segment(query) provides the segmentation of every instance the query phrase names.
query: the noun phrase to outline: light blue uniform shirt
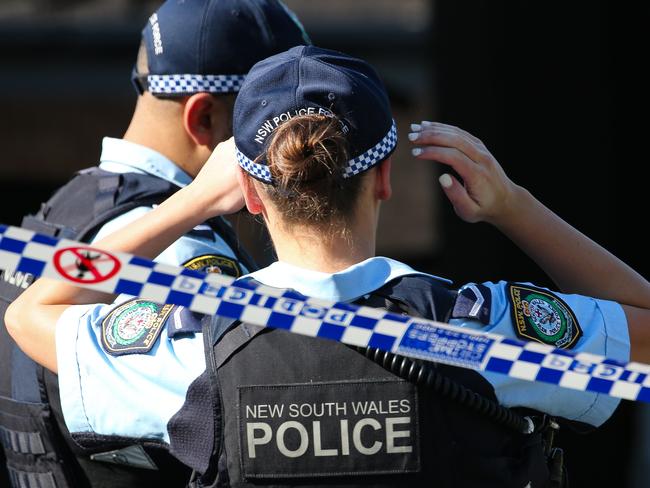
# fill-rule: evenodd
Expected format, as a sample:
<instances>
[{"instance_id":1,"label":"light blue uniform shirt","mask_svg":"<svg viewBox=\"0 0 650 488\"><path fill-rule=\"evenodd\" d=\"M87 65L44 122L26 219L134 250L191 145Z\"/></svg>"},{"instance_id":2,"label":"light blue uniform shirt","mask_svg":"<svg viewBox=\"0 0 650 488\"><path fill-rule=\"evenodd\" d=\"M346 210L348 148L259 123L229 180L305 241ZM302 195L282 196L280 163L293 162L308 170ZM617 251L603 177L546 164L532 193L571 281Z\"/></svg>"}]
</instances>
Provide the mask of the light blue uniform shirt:
<instances>
[{"instance_id":1,"label":"light blue uniform shirt","mask_svg":"<svg viewBox=\"0 0 650 488\"><path fill-rule=\"evenodd\" d=\"M168 442L167 422L183 403L188 386L205 368L196 364L199 356L203 362L203 346L201 334L180 339L169 339L164 328L155 347L148 354L113 357L104 352L100 344L101 320L115 305L85 306L72 306L64 313L57 327L57 351L60 368L66 368L68 381L65 400L62 390L62 402L66 422L71 432L92 432L98 434L161 439ZM387 258L375 257L333 274L302 269L279 261L250 275L259 282L273 287L292 288L305 295L335 301L352 301L379 288L389 281L404 275L421 274L404 264ZM611 415L618 402L602 395L572 391L543 384L511 379L503 375L483 374L495 387L497 398L507 406L527 406L555 415L599 425ZM626 321L620 306L614 303L575 295L559 295L570 305L582 327L583 335L573 350L607 355L612 358L626 361L630 352ZM490 325L484 327L479 322L454 320L459 325L487 330L516 338L510 319L509 306L504 291L505 283L487 283L493 293ZM60 332L70 321L79 324L74 334Z\"/></svg>"},{"instance_id":2,"label":"light blue uniform shirt","mask_svg":"<svg viewBox=\"0 0 650 488\"><path fill-rule=\"evenodd\" d=\"M168 341L166 331L162 331L159 341L148 354L136 354L116 357L110 356L102 349L100 336L102 320L117 306L132 297L123 295L110 305L73 306L58 321L56 331L59 386L64 416L71 432L91 432L166 440L166 431L159 419L168 417L180 408L188 384L205 369L204 355L188 345L191 341L186 338ZM191 177L175 164L161 154L146 147L119 139L105 138L99 167L109 172L150 174L182 187L191 182ZM220 255L236 260L234 253L221 237L211 231L207 224L194 228L200 232L183 236L160 254L155 261L176 265L182 265L193 258L204 255ZM153 207L138 207L106 223L92 241L100 239L151 211Z\"/></svg>"}]
</instances>

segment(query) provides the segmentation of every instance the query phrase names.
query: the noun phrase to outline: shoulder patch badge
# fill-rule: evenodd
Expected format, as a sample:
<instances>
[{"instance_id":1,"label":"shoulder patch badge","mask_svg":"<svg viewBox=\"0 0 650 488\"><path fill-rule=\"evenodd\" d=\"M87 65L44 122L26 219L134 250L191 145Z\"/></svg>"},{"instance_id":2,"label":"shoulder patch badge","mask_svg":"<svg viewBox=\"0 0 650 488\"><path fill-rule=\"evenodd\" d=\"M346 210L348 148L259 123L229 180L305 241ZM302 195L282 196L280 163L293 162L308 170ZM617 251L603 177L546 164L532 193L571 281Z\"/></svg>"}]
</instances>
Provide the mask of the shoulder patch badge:
<instances>
[{"instance_id":1,"label":"shoulder patch badge","mask_svg":"<svg viewBox=\"0 0 650 488\"><path fill-rule=\"evenodd\" d=\"M524 340L531 340L563 349L570 349L583 334L575 315L569 306L561 299L550 291L526 285L508 284L508 295L511 303L512 318L516 334L520 338Z\"/></svg>"},{"instance_id":2,"label":"shoulder patch badge","mask_svg":"<svg viewBox=\"0 0 650 488\"><path fill-rule=\"evenodd\" d=\"M149 352L159 337L162 328L173 306L169 305L160 305L150 301L139 299L133 299L119 306L109 313L102 322L102 346L110 354L114 356L129 354L140 354Z\"/></svg>"},{"instance_id":3,"label":"shoulder patch badge","mask_svg":"<svg viewBox=\"0 0 650 488\"><path fill-rule=\"evenodd\" d=\"M241 269L238 262L231 258L221 255L215 255L209 254L207 255L202 255L189 260L183 264L184 267L193 270L208 273L212 273L225 274L233 277L238 278L242 275Z\"/></svg>"}]
</instances>

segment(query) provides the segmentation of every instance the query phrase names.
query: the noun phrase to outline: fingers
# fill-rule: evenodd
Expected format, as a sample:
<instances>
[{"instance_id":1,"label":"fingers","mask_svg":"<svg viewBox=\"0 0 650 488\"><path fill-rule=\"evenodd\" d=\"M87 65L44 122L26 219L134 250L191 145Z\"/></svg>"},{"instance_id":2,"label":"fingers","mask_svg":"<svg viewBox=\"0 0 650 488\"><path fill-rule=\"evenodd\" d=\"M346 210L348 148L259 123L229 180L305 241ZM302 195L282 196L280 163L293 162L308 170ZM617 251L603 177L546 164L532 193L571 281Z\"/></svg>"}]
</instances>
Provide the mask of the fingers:
<instances>
[{"instance_id":1,"label":"fingers","mask_svg":"<svg viewBox=\"0 0 650 488\"><path fill-rule=\"evenodd\" d=\"M442 188L453 207L457 215L466 222L473 223L479 221L480 207L469 195L465 187L454 177L448 174L443 174L439 179Z\"/></svg>"},{"instance_id":2,"label":"fingers","mask_svg":"<svg viewBox=\"0 0 650 488\"><path fill-rule=\"evenodd\" d=\"M489 164L493 158L482 143L475 142L476 138L459 130L450 126L421 126L417 124L413 124L412 129L420 128L420 131L413 132L409 134L409 140L415 144L424 146L429 145L440 146L457 149L463 153L474 162L478 164Z\"/></svg>"},{"instance_id":3,"label":"fingers","mask_svg":"<svg viewBox=\"0 0 650 488\"><path fill-rule=\"evenodd\" d=\"M445 129L459 133L472 140L475 144L480 145L484 147L483 143L481 140L470 133L458 127L451 125L438 122L422 121L420 127L437 129L441 130Z\"/></svg>"},{"instance_id":4,"label":"fingers","mask_svg":"<svg viewBox=\"0 0 650 488\"><path fill-rule=\"evenodd\" d=\"M470 184L474 181L477 173L482 171L481 167L461 151L453 147L431 146L424 146L420 147L416 147L412 149L412 154L419 159L432 160L445 164L453 168L460 176L464 181Z\"/></svg>"}]
</instances>

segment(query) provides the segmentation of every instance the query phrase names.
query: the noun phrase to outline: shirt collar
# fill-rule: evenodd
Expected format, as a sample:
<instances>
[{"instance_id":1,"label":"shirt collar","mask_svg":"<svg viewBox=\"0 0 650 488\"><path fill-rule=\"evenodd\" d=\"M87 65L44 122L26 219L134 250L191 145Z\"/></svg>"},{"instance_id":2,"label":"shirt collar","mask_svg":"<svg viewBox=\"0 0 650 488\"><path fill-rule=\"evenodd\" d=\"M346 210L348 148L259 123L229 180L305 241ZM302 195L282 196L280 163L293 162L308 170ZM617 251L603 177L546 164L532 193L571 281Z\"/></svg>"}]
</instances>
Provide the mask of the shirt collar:
<instances>
[{"instance_id":1,"label":"shirt collar","mask_svg":"<svg viewBox=\"0 0 650 488\"><path fill-rule=\"evenodd\" d=\"M306 296L334 301L350 301L374 291L393 279L407 275L417 274L426 275L416 271L406 264L384 257L373 257L334 274L304 269L290 264L278 261L248 276L268 286L280 288L291 288ZM451 283L451 281L438 278L444 281Z\"/></svg>"},{"instance_id":2,"label":"shirt collar","mask_svg":"<svg viewBox=\"0 0 650 488\"><path fill-rule=\"evenodd\" d=\"M147 147L121 139L105 137L103 141L99 168L120 173L136 170L144 172L163 179L181 187L188 185L193 180L190 176L172 161L156 151Z\"/></svg>"}]
</instances>

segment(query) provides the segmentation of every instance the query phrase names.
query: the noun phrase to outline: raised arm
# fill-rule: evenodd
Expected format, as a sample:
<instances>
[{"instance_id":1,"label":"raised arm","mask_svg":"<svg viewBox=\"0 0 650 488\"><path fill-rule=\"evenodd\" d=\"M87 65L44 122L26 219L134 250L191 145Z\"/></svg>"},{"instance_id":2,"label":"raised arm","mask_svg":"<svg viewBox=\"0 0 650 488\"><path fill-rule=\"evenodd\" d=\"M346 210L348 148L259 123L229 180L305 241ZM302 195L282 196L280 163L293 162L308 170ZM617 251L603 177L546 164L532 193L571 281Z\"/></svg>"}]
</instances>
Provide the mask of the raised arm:
<instances>
[{"instance_id":1,"label":"raised arm","mask_svg":"<svg viewBox=\"0 0 650 488\"><path fill-rule=\"evenodd\" d=\"M156 208L131 224L98 241L93 246L110 251L126 252L153 259L184 234L210 217L232 213L243 207L243 197L236 178L237 168L234 155L234 142L230 140L219 145L194 182L176 193ZM111 303L115 296L79 288L49 279L40 279L20 295L8 308L5 315L5 323L9 332L23 351L39 363L53 371L57 371L55 340L55 326L62 313L73 304Z\"/></svg>"},{"instance_id":2,"label":"raised arm","mask_svg":"<svg viewBox=\"0 0 650 488\"><path fill-rule=\"evenodd\" d=\"M615 256L563 220L542 204L527 190L513 183L480 140L459 128L439 123L424 123L413 127L414 131L408 138L414 143L413 154L420 159L433 160L452 167L463 179L464 185L448 173L439 177L442 188L460 218L471 223L482 221L494 225L533 259L553 280L562 292L580 294L615 301L621 304L627 317L632 346L632 357L637 360L650 361L650 282Z\"/></svg>"}]
</instances>

